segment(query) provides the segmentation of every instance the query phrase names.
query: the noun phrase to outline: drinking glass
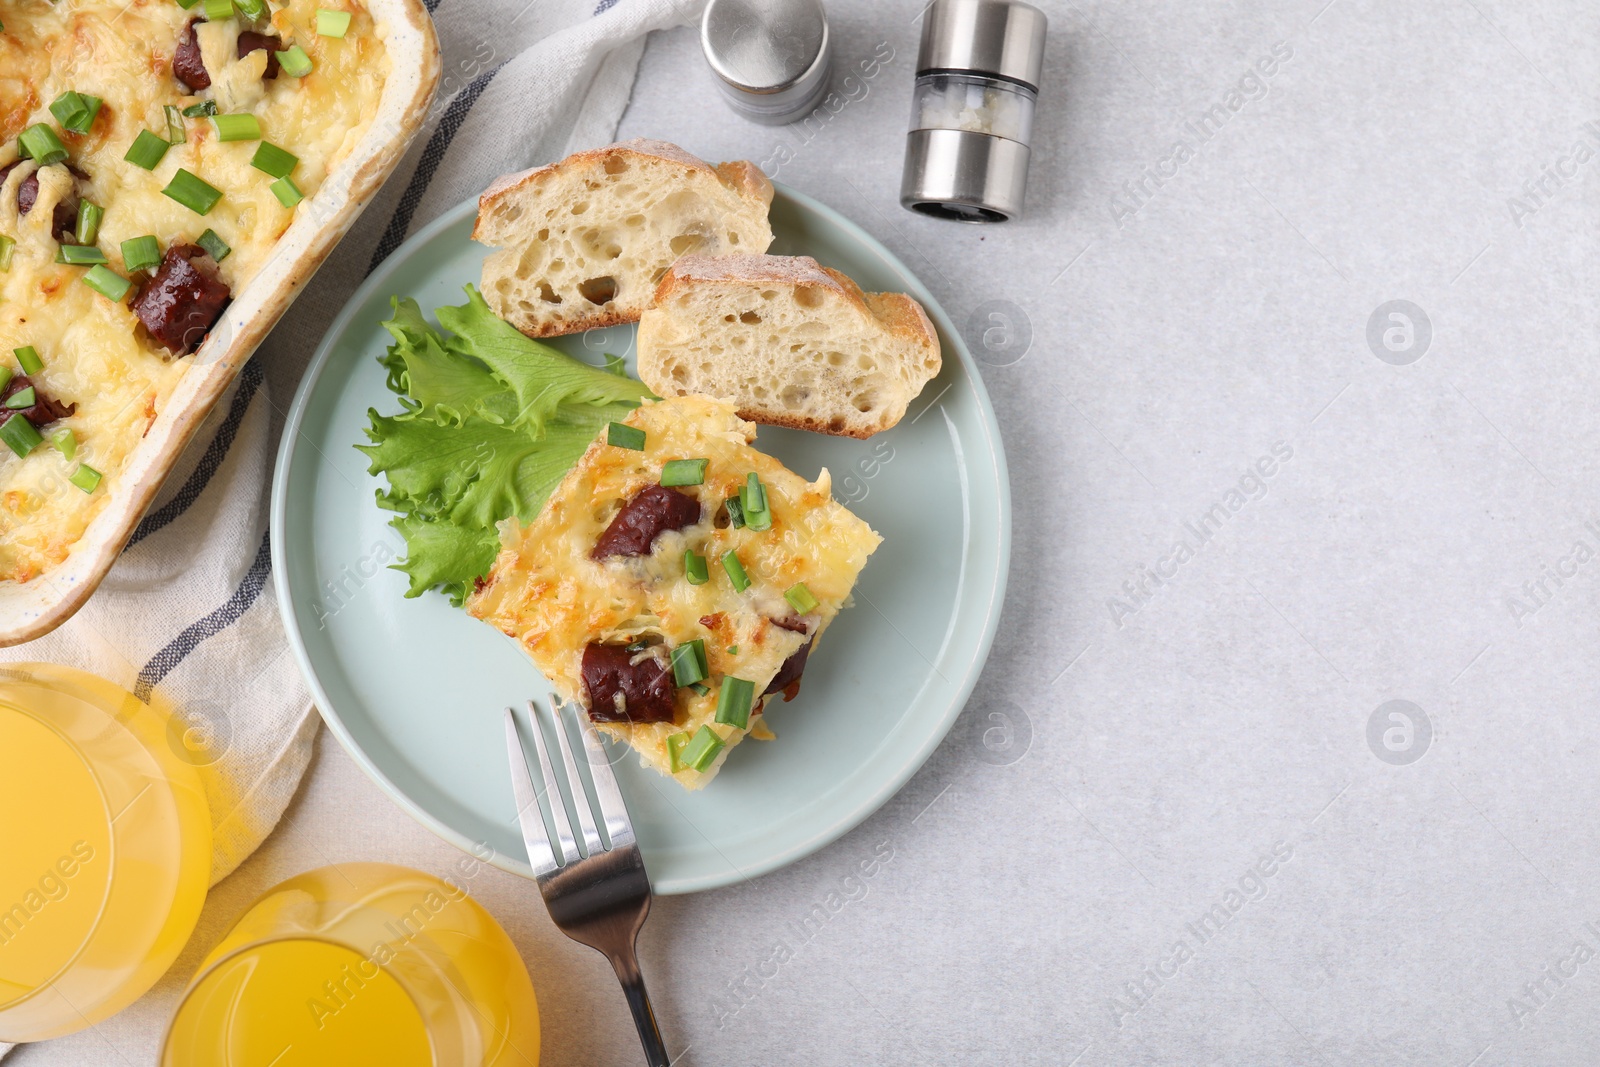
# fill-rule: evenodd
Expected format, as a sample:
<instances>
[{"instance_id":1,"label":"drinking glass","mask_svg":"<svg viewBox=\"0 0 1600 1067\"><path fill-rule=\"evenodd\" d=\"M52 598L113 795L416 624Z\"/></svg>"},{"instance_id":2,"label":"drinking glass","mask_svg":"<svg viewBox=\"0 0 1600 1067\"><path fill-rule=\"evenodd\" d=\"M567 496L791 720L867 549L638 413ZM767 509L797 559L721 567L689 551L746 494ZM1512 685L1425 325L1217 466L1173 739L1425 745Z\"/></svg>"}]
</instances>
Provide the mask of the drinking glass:
<instances>
[{"instance_id":1,"label":"drinking glass","mask_svg":"<svg viewBox=\"0 0 1600 1067\"><path fill-rule=\"evenodd\" d=\"M194 928L210 882L211 824L200 772L179 753L172 711L155 695L148 704L103 678L65 667L37 663L0 666L0 1042L35 1041L71 1033L105 1019L147 991L172 963Z\"/></svg>"},{"instance_id":2,"label":"drinking glass","mask_svg":"<svg viewBox=\"0 0 1600 1067\"><path fill-rule=\"evenodd\" d=\"M537 1064L540 1022L532 982L514 945L497 921L455 881L384 863L348 863L313 870L279 884L257 900L205 960L185 994L167 1034L161 1062L165 1067L481 1067Z\"/></svg>"}]
</instances>

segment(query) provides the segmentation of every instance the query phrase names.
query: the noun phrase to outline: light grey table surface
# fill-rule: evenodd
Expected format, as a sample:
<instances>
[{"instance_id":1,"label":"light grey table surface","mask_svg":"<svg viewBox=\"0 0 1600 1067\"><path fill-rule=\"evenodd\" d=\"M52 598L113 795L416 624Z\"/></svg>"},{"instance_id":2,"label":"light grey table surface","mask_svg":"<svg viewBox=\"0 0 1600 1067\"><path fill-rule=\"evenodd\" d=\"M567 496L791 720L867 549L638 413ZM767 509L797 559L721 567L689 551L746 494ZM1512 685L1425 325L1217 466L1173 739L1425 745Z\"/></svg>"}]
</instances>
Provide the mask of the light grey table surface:
<instances>
[{"instance_id":1,"label":"light grey table surface","mask_svg":"<svg viewBox=\"0 0 1600 1067\"><path fill-rule=\"evenodd\" d=\"M1569 1065L1600 1060L1600 774L1596 718L1600 532L1596 264L1600 193L1600 8L1573 0L1276 0L1044 3L1053 20L1026 218L1003 227L967 228L911 216L896 205L920 3L833 3L841 106L803 128L766 129L736 118L718 101L687 29L651 39L621 134L670 138L711 159L748 158L857 220L909 263L958 322L1004 310L980 355L1008 450L1016 513L1011 587L993 656L957 729L901 794L840 843L751 885L657 902L642 939L643 962L669 1043L685 1064L876 1063ZM193 943L153 994L91 1032L18 1052L17 1065L150 1063L182 980L250 899L282 877L336 860L379 859L445 872L458 855L392 806L325 733L311 774L278 833L212 896ZM528 883L487 870L471 886L522 947L541 999L547 1064L632 1064L640 1058L623 1002L601 958L556 933ZM285 404L300 368L277 366L271 384ZM857 864L875 854L893 856L864 879ZM857 65L893 53L869 79Z\"/></svg>"}]
</instances>

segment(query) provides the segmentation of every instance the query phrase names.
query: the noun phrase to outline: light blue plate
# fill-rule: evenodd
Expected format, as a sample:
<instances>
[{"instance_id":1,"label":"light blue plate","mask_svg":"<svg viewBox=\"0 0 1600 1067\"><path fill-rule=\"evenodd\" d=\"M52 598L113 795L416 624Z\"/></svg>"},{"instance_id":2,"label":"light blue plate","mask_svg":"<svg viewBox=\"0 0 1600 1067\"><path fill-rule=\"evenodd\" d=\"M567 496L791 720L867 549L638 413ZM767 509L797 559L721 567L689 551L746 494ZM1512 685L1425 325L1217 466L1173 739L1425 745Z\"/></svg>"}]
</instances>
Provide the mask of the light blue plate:
<instances>
[{"instance_id":1,"label":"light blue plate","mask_svg":"<svg viewBox=\"0 0 1600 1067\"><path fill-rule=\"evenodd\" d=\"M806 254L853 277L865 290L909 291L925 305L943 341L944 368L895 429L863 441L762 427L756 444L808 479L825 465L833 474L835 495L884 536L855 591L856 605L837 617L808 665L800 695L767 715L778 741L740 745L710 787L691 795L625 756L615 762L656 892L679 893L718 887L770 871L828 844L861 822L904 784L945 736L969 696L993 640L1010 558L1010 509L1006 465L991 405L961 336L917 279L877 241L828 207L781 188L771 209L776 254ZM469 240L476 204L469 201L421 230L359 288L329 331L297 393L277 461L272 504L274 579L289 639L328 726L360 765L412 816L462 849L493 849L493 863L528 874L516 822L500 715L504 707L544 696L549 688L517 645L435 594L404 600L405 578L386 565L403 554L403 543L373 499L378 483L353 445L363 441L368 409L398 410L377 359L390 339L378 323L390 314L390 294L412 295L426 311L464 301L463 285L477 282L486 250ZM567 352L599 364L605 351L632 355L633 326L558 339Z\"/></svg>"}]
</instances>

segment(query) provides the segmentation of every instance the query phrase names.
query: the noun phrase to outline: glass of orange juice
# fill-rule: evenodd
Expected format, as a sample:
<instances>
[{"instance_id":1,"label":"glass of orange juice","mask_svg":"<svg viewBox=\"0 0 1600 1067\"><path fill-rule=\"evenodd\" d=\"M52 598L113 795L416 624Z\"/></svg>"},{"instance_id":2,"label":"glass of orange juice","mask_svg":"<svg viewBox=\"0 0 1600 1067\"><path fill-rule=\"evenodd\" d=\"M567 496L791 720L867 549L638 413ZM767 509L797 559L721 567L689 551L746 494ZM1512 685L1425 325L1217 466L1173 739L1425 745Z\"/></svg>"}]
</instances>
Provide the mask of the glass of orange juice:
<instances>
[{"instance_id":1,"label":"glass of orange juice","mask_svg":"<svg viewBox=\"0 0 1600 1067\"><path fill-rule=\"evenodd\" d=\"M160 1063L165 1067L532 1067L538 1062L540 1034L537 1005L528 972L513 943L493 917L458 885L415 870L378 863L350 863L316 869L278 884L253 905L202 963L169 1027Z\"/></svg>"},{"instance_id":2,"label":"glass of orange juice","mask_svg":"<svg viewBox=\"0 0 1600 1067\"><path fill-rule=\"evenodd\" d=\"M171 745L173 716L158 699L148 704L102 678L73 669L43 664L0 665L0 1042L36 1041L82 1029L115 1013L149 989L174 960L195 926L210 881L211 826L203 785L195 768Z\"/></svg>"}]
</instances>

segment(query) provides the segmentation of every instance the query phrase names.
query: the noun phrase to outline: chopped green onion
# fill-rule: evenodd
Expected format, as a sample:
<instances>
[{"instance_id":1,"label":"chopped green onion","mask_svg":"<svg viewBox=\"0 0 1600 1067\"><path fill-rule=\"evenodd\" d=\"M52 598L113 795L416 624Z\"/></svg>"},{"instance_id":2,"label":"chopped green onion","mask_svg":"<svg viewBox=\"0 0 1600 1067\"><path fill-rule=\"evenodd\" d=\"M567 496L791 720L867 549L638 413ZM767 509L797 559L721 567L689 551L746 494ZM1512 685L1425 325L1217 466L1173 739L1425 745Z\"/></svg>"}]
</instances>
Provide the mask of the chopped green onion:
<instances>
[{"instance_id":1,"label":"chopped green onion","mask_svg":"<svg viewBox=\"0 0 1600 1067\"><path fill-rule=\"evenodd\" d=\"M726 647L726 652L730 655L738 656L739 650L739 645L731 645Z\"/></svg>"},{"instance_id":2,"label":"chopped green onion","mask_svg":"<svg viewBox=\"0 0 1600 1067\"><path fill-rule=\"evenodd\" d=\"M81 124L83 128L67 127L75 132L87 134L104 102L100 97L89 94L80 94L88 109L87 118Z\"/></svg>"},{"instance_id":3,"label":"chopped green onion","mask_svg":"<svg viewBox=\"0 0 1600 1067\"><path fill-rule=\"evenodd\" d=\"M165 195L203 216L207 214L221 198L222 193L214 187L187 170L180 168L163 191Z\"/></svg>"},{"instance_id":4,"label":"chopped green onion","mask_svg":"<svg viewBox=\"0 0 1600 1067\"><path fill-rule=\"evenodd\" d=\"M108 263L108 258L101 250L93 246L63 244L58 247L56 262L62 264L80 266L89 266Z\"/></svg>"},{"instance_id":5,"label":"chopped green onion","mask_svg":"<svg viewBox=\"0 0 1600 1067\"><path fill-rule=\"evenodd\" d=\"M25 457L44 440L24 415L17 414L9 417L0 425L0 441L7 445L18 456Z\"/></svg>"},{"instance_id":6,"label":"chopped green onion","mask_svg":"<svg viewBox=\"0 0 1600 1067\"><path fill-rule=\"evenodd\" d=\"M745 526L745 520L743 508L737 495L726 499L725 503L729 516L730 526L734 528L741 528Z\"/></svg>"},{"instance_id":7,"label":"chopped green onion","mask_svg":"<svg viewBox=\"0 0 1600 1067\"><path fill-rule=\"evenodd\" d=\"M19 148L30 158L34 159L41 167L61 162L68 157L68 151L51 128L41 123L26 128L19 137Z\"/></svg>"},{"instance_id":8,"label":"chopped green onion","mask_svg":"<svg viewBox=\"0 0 1600 1067\"><path fill-rule=\"evenodd\" d=\"M259 20L265 18L270 13L265 0L237 0L237 5L242 13L251 20Z\"/></svg>"},{"instance_id":9,"label":"chopped green onion","mask_svg":"<svg viewBox=\"0 0 1600 1067\"><path fill-rule=\"evenodd\" d=\"M731 676L725 676L721 684L715 721L721 724L736 726L741 729L747 728L754 697L754 682Z\"/></svg>"},{"instance_id":10,"label":"chopped green onion","mask_svg":"<svg viewBox=\"0 0 1600 1067\"><path fill-rule=\"evenodd\" d=\"M258 147L251 161L251 165L275 178L286 178L291 174L298 162L297 157L279 147L268 142L263 141Z\"/></svg>"},{"instance_id":11,"label":"chopped green onion","mask_svg":"<svg viewBox=\"0 0 1600 1067\"><path fill-rule=\"evenodd\" d=\"M164 112L167 124L167 140L173 145L185 143L187 139L182 110L175 105L164 105Z\"/></svg>"},{"instance_id":12,"label":"chopped green onion","mask_svg":"<svg viewBox=\"0 0 1600 1067\"><path fill-rule=\"evenodd\" d=\"M350 26L352 16L350 12L318 9L316 13L316 32L321 36L333 38L344 38Z\"/></svg>"},{"instance_id":13,"label":"chopped green onion","mask_svg":"<svg viewBox=\"0 0 1600 1067\"><path fill-rule=\"evenodd\" d=\"M756 512L768 510L765 490L757 472L750 472L747 477L746 486L741 490L742 503L748 512Z\"/></svg>"},{"instance_id":14,"label":"chopped green onion","mask_svg":"<svg viewBox=\"0 0 1600 1067\"><path fill-rule=\"evenodd\" d=\"M613 446L642 451L645 447L646 441L645 431L616 422L609 422L607 429L607 443Z\"/></svg>"},{"instance_id":15,"label":"chopped green onion","mask_svg":"<svg viewBox=\"0 0 1600 1067\"><path fill-rule=\"evenodd\" d=\"M161 262L162 252L157 237L147 235L122 242L121 249L125 270L131 272L156 267Z\"/></svg>"},{"instance_id":16,"label":"chopped green onion","mask_svg":"<svg viewBox=\"0 0 1600 1067\"><path fill-rule=\"evenodd\" d=\"M96 242L101 222L104 216L104 209L84 199L79 205L74 235L78 244L88 246Z\"/></svg>"},{"instance_id":17,"label":"chopped green onion","mask_svg":"<svg viewBox=\"0 0 1600 1067\"><path fill-rule=\"evenodd\" d=\"M235 10L233 0L202 0L202 9L208 22L217 22L225 20L233 16Z\"/></svg>"},{"instance_id":18,"label":"chopped green onion","mask_svg":"<svg viewBox=\"0 0 1600 1067\"><path fill-rule=\"evenodd\" d=\"M741 592L745 591L751 583L749 578L735 550L729 549L722 557L721 561L724 569L736 591Z\"/></svg>"},{"instance_id":19,"label":"chopped green onion","mask_svg":"<svg viewBox=\"0 0 1600 1067\"><path fill-rule=\"evenodd\" d=\"M720 736L708 725L702 725L691 741L680 752L680 761L687 768L702 772L709 768L725 745Z\"/></svg>"},{"instance_id":20,"label":"chopped green onion","mask_svg":"<svg viewBox=\"0 0 1600 1067\"><path fill-rule=\"evenodd\" d=\"M15 239L8 236L0 235L0 271L9 271L13 260L15 244Z\"/></svg>"},{"instance_id":21,"label":"chopped green onion","mask_svg":"<svg viewBox=\"0 0 1600 1067\"><path fill-rule=\"evenodd\" d=\"M706 558L687 548L684 554L685 579L692 585L704 585L709 579L708 569Z\"/></svg>"},{"instance_id":22,"label":"chopped green onion","mask_svg":"<svg viewBox=\"0 0 1600 1067\"><path fill-rule=\"evenodd\" d=\"M698 662L691 647L684 645L671 649L670 660L673 669L675 683L681 687L701 680L705 676L699 672Z\"/></svg>"},{"instance_id":23,"label":"chopped green onion","mask_svg":"<svg viewBox=\"0 0 1600 1067\"><path fill-rule=\"evenodd\" d=\"M198 2L198 0L176 0L179 6L185 10L192 9Z\"/></svg>"},{"instance_id":24,"label":"chopped green onion","mask_svg":"<svg viewBox=\"0 0 1600 1067\"><path fill-rule=\"evenodd\" d=\"M69 481L87 494L93 493L102 479L101 473L86 464L80 464L76 470L69 476Z\"/></svg>"},{"instance_id":25,"label":"chopped green onion","mask_svg":"<svg viewBox=\"0 0 1600 1067\"><path fill-rule=\"evenodd\" d=\"M203 100L187 107L182 110L182 115L186 117L207 117L216 115L218 111L216 103L211 100Z\"/></svg>"},{"instance_id":26,"label":"chopped green onion","mask_svg":"<svg viewBox=\"0 0 1600 1067\"><path fill-rule=\"evenodd\" d=\"M102 104L101 98L68 90L59 96L48 108L64 129L75 133L84 134L88 132Z\"/></svg>"},{"instance_id":27,"label":"chopped green onion","mask_svg":"<svg viewBox=\"0 0 1600 1067\"><path fill-rule=\"evenodd\" d=\"M696 695L705 696L711 692L710 688L704 684L698 682L688 686Z\"/></svg>"},{"instance_id":28,"label":"chopped green onion","mask_svg":"<svg viewBox=\"0 0 1600 1067\"><path fill-rule=\"evenodd\" d=\"M153 170L161 161L171 146L171 142L147 130L142 129L124 156L125 161L129 162L142 169Z\"/></svg>"},{"instance_id":29,"label":"chopped green onion","mask_svg":"<svg viewBox=\"0 0 1600 1067\"><path fill-rule=\"evenodd\" d=\"M33 345L14 349L14 354L24 373L28 375L36 375L42 372L43 366L41 359Z\"/></svg>"},{"instance_id":30,"label":"chopped green onion","mask_svg":"<svg viewBox=\"0 0 1600 1067\"><path fill-rule=\"evenodd\" d=\"M4 406L12 410L23 410L33 406L37 402L36 389L30 385L6 399Z\"/></svg>"},{"instance_id":31,"label":"chopped green onion","mask_svg":"<svg viewBox=\"0 0 1600 1067\"><path fill-rule=\"evenodd\" d=\"M650 644L648 640L642 638L627 645L625 650L631 653L635 653L648 648Z\"/></svg>"},{"instance_id":32,"label":"chopped green onion","mask_svg":"<svg viewBox=\"0 0 1600 1067\"><path fill-rule=\"evenodd\" d=\"M804 615L811 613L819 606L819 602L809 590L804 583L797 583L785 592L784 597L799 614Z\"/></svg>"},{"instance_id":33,"label":"chopped green onion","mask_svg":"<svg viewBox=\"0 0 1600 1067\"><path fill-rule=\"evenodd\" d=\"M303 195L290 177L283 177L273 182L269 187L271 191L285 208L292 208L304 199Z\"/></svg>"},{"instance_id":34,"label":"chopped green onion","mask_svg":"<svg viewBox=\"0 0 1600 1067\"><path fill-rule=\"evenodd\" d=\"M681 486L690 486L703 484L709 460L704 458L695 459L676 459L667 461L663 467L659 483L664 487Z\"/></svg>"},{"instance_id":35,"label":"chopped green onion","mask_svg":"<svg viewBox=\"0 0 1600 1067\"><path fill-rule=\"evenodd\" d=\"M77 440L74 432L70 428L64 427L51 434L50 441L64 457L69 461L75 458L77 447Z\"/></svg>"},{"instance_id":36,"label":"chopped green onion","mask_svg":"<svg viewBox=\"0 0 1600 1067\"><path fill-rule=\"evenodd\" d=\"M231 252L231 248L213 230L208 228L196 241L216 262L221 263Z\"/></svg>"},{"instance_id":37,"label":"chopped green onion","mask_svg":"<svg viewBox=\"0 0 1600 1067\"><path fill-rule=\"evenodd\" d=\"M753 531L763 531L771 528L770 504L767 495L759 477L754 471L747 476L747 485L740 491L746 526Z\"/></svg>"},{"instance_id":38,"label":"chopped green onion","mask_svg":"<svg viewBox=\"0 0 1600 1067\"><path fill-rule=\"evenodd\" d=\"M670 653L670 660L676 685L681 687L702 681L710 675L705 660L703 639L697 639L673 648Z\"/></svg>"},{"instance_id":39,"label":"chopped green onion","mask_svg":"<svg viewBox=\"0 0 1600 1067\"><path fill-rule=\"evenodd\" d=\"M262 135L259 120L255 115L246 113L218 115L211 117L219 142L230 142L260 140Z\"/></svg>"},{"instance_id":40,"label":"chopped green onion","mask_svg":"<svg viewBox=\"0 0 1600 1067\"><path fill-rule=\"evenodd\" d=\"M293 77L302 78L312 72L313 66L311 59L301 46L293 45L286 50L276 54L283 71Z\"/></svg>"},{"instance_id":41,"label":"chopped green onion","mask_svg":"<svg viewBox=\"0 0 1600 1067\"><path fill-rule=\"evenodd\" d=\"M0 366L0 390L3 390L10 382L14 376L14 372L8 367Z\"/></svg>"},{"instance_id":42,"label":"chopped green onion","mask_svg":"<svg viewBox=\"0 0 1600 1067\"><path fill-rule=\"evenodd\" d=\"M83 282L92 289L115 302L120 302L125 299L132 286L131 282L102 264L94 266L84 275Z\"/></svg>"},{"instance_id":43,"label":"chopped green onion","mask_svg":"<svg viewBox=\"0 0 1600 1067\"><path fill-rule=\"evenodd\" d=\"M669 758L669 765L671 773L676 773L687 768L681 759L681 754L684 746L691 740L691 736L686 730L669 736L666 742Z\"/></svg>"}]
</instances>

